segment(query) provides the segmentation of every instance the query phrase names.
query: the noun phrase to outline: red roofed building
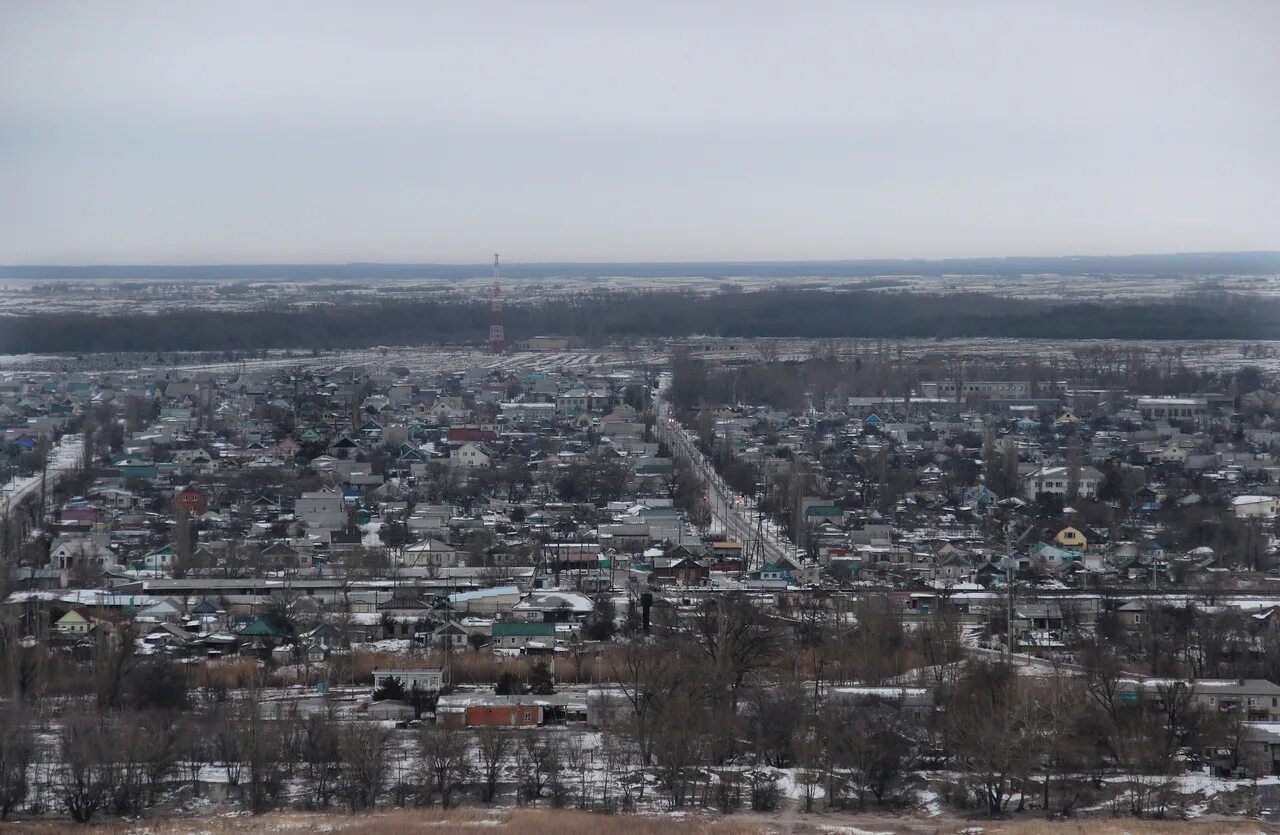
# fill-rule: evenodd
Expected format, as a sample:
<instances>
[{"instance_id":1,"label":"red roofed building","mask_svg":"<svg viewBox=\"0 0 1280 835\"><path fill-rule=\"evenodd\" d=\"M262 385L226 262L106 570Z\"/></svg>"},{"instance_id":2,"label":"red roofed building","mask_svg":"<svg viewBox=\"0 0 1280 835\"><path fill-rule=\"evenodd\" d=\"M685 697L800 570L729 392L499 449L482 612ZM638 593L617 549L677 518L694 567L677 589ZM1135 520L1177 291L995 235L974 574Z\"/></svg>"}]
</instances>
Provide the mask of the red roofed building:
<instances>
[{"instance_id":1,"label":"red roofed building","mask_svg":"<svg viewBox=\"0 0 1280 835\"><path fill-rule=\"evenodd\" d=\"M494 429L475 426L458 426L449 428L448 438L449 442L473 442L494 441L498 440L498 433Z\"/></svg>"}]
</instances>

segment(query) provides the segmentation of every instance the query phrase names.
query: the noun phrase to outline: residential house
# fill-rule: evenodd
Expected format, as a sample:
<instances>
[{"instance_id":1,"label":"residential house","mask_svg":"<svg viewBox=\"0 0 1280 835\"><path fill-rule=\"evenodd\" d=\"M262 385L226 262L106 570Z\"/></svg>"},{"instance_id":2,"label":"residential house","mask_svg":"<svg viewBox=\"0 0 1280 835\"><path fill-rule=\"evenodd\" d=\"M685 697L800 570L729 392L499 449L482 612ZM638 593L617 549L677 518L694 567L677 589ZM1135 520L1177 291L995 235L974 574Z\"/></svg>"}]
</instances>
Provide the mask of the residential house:
<instances>
[{"instance_id":1,"label":"residential house","mask_svg":"<svg viewBox=\"0 0 1280 835\"><path fill-rule=\"evenodd\" d=\"M467 442L455 451L450 458L451 463L466 468L488 468L492 466L494 454L488 447L481 443L475 442Z\"/></svg>"},{"instance_id":2,"label":"residential house","mask_svg":"<svg viewBox=\"0 0 1280 835\"><path fill-rule=\"evenodd\" d=\"M1023 491L1025 496L1032 499L1043 493L1067 497L1070 492L1072 479L1069 467L1063 466L1038 467L1022 477ZM1104 476L1100 471L1090 466L1081 466L1078 479L1077 495L1086 498L1095 496Z\"/></svg>"},{"instance_id":3,"label":"residential house","mask_svg":"<svg viewBox=\"0 0 1280 835\"><path fill-rule=\"evenodd\" d=\"M447 670L440 668L420 668L416 669L398 668L378 668L373 671L373 686L375 690L381 689L389 684L392 679L397 679L406 691L415 689L428 693L438 693L448 682Z\"/></svg>"},{"instance_id":4,"label":"residential house","mask_svg":"<svg viewBox=\"0 0 1280 835\"><path fill-rule=\"evenodd\" d=\"M579 593L554 590L552 591L534 591L511 610L513 619L528 622L575 622L580 621L594 610L595 606L591 599Z\"/></svg>"},{"instance_id":5,"label":"residential house","mask_svg":"<svg viewBox=\"0 0 1280 835\"><path fill-rule=\"evenodd\" d=\"M109 534L91 534L84 536L74 536L60 537L53 542L50 549L50 564L60 569L70 569L81 566L100 570L116 562L115 555L108 546Z\"/></svg>"},{"instance_id":6,"label":"residential house","mask_svg":"<svg viewBox=\"0 0 1280 835\"><path fill-rule=\"evenodd\" d=\"M402 565L409 567L433 567L438 568L458 566L462 558L462 554L453 546L435 539L428 538L407 546L402 550Z\"/></svg>"},{"instance_id":7,"label":"residential house","mask_svg":"<svg viewBox=\"0 0 1280 835\"><path fill-rule=\"evenodd\" d=\"M329 531L342 529L346 526L348 519L342 495L338 491L305 492L295 501L295 515L309 530L320 531Z\"/></svg>"},{"instance_id":8,"label":"residential house","mask_svg":"<svg viewBox=\"0 0 1280 835\"><path fill-rule=\"evenodd\" d=\"M70 609L55 621L53 627L59 633L70 636L86 636L93 630L99 619L91 614L88 609L82 606L77 606Z\"/></svg>"},{"instance_id":9,"label":"residential house","mask_svg":"<svg viewBox=\"0 0 1280 835\"><path fill-rule=\"evenodd\" d=\"M493 625L492 635L495 646L501 649L517 649L524 650L531 647L542 649L554 648L556 627L554 622L527 623L523 622L500 622Z\"/></svg>"},{"instance_id":10,"label":"residential house","mask_svg":"<svg viewBox=\"0 0 1280 835\"><path fill-rule=\"evenodd\" d=\"M1231 503L1234 514L1239 518L1268 518L1276 516L1280 509L1280 497L1261 495L1243 495L1234 498Z\"/></svg>"},{"instance_id":11,"label":"residential house","mask_svg":"<svg viewBox=\"0 0 1280 835\"><path fill-rule=\"evenodd\" d=\"M433 646L443 649L462 650L466 648L470 634L465 627L452 619L434 629L429 636L430 642Z\"/></svg>"},{"instance_id":12,"label":"residential house","mask_svg":"<svg viewBox=\"0 0 1280 835\"><path fill-rule=\"evenodd\" d=\"M677 557L655 557L649 579L650 585L702 586L709 582L710 568L703 562L686 555Z\"/></svg>"},{"instance_id":13,"label":"residential house","mask_svg":"<svg viewBox=\"0 0 1280 835\"><path fill-rule=\"evenodd\" d=\"M1085 550L1088 546L1088 540L1082 532L1074 527L1068 526L1059 531L1054 538L1054 543L1062 548L1076 550Z\"/></svg>"}]
</instances>

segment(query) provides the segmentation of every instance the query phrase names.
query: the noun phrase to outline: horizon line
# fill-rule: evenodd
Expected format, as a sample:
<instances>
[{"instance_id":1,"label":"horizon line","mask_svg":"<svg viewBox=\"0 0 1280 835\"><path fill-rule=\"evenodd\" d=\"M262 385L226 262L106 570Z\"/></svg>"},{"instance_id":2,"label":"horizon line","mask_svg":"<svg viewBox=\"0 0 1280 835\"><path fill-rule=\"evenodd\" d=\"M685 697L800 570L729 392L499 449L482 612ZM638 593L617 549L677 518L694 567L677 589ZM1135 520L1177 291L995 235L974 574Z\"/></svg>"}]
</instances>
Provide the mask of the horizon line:
<instances>
[{"instance_id":1,"label":"horizon line","mask_svg":"<svg viewBox=\"0 0 1280 835\"><path fill-rule=\"evenodd\" d=\"M1280 250L1199 250L1185 251L1087 254L951 256L941 257L867 257L843 258L725 260L721 259L675 260L560 260L504 261L503 267L565 265L569 266L694 265L722 266L727 265L767 265L774 266L820 264L838 265L888 263L901 264L934 264L969 261L1005 261L1035 259L1053 260L1158 258L1220 256L1280 256ZM271 261L167 263L163 262L29 263L0 264L0 270L45 269L117 269L128 268L167 269L291 267L413 267L493 268L489 262L411 261L356 261Z\"/></svg>"}]
</instances>

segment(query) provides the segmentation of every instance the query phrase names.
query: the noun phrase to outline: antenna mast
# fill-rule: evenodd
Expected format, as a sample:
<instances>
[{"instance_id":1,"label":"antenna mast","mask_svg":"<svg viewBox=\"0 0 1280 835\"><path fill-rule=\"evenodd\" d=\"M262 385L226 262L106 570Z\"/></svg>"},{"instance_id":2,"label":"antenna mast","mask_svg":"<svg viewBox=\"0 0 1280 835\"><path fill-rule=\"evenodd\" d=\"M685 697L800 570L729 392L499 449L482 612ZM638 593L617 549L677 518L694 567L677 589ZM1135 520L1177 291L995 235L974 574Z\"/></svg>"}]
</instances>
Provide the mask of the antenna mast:
<instances>
[{"instance_id":1,"label":"antenna mast","mask_svg":"<svg viewBox=\"0 0 1280 835\"><path fill-rule=\"evenodd\" d=\"M489 352L495 354L502 354L506 350L504 320L499 284L500 272L499 254L494 253L493 278L490 295L491 299L491 307L488 346Z\"/></svg>"}]
</instances>

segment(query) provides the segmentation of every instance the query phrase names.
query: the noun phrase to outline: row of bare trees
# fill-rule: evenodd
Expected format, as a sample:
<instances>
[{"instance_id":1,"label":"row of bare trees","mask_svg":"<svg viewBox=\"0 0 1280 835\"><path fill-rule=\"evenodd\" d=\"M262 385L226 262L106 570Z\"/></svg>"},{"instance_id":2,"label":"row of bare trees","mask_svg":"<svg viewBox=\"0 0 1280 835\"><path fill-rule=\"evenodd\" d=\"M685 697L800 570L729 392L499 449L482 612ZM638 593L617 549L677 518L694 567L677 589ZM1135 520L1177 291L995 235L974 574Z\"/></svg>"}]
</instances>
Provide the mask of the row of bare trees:
<instances>
[{"instance_id":1,"label":"row of bare trees","mask_svg":"<svg viewBox=\"0 0 1280 835\"><path fill-rule=\"evenodd\" d=\"M0 816L51 811L85 823L105 814L134 816L218 784L248 809L345 807L355 812L384 804L453 806L462 799L626 809L646 799L671 806L769 810L782 803L777 769L790 768L805 808L913 804L923 770L945 771L949 804L995 815L1030 806L1060 814L1095 803L1106 784L1124 786L1124 811L1145 816L1162 811L1175 772L1217 750L1231 769L1249 765L1248 729L1238 717L1203 711L1187 685L1172 677L1156 699L1135 700L1126 685L1125 660L1105 639L1083 646L1081 670L1038 677L1018 676L1011 667L963 658L957 621L944 611L907 630L893 607L869 600L848 611L791 607L780 612L759 607L747 594L729 594L690 603L655 620L653 636L624 643L606 662L617 693L599 736L564 728L466 730L441 722L398 731L339 712L336 702L283 700L270 690L199 691L183 702L140 698L136 683L142 666L122 650L103 649L90 687L56 707L10 699L0 713Z\"/></svg>"}]
</instances>

